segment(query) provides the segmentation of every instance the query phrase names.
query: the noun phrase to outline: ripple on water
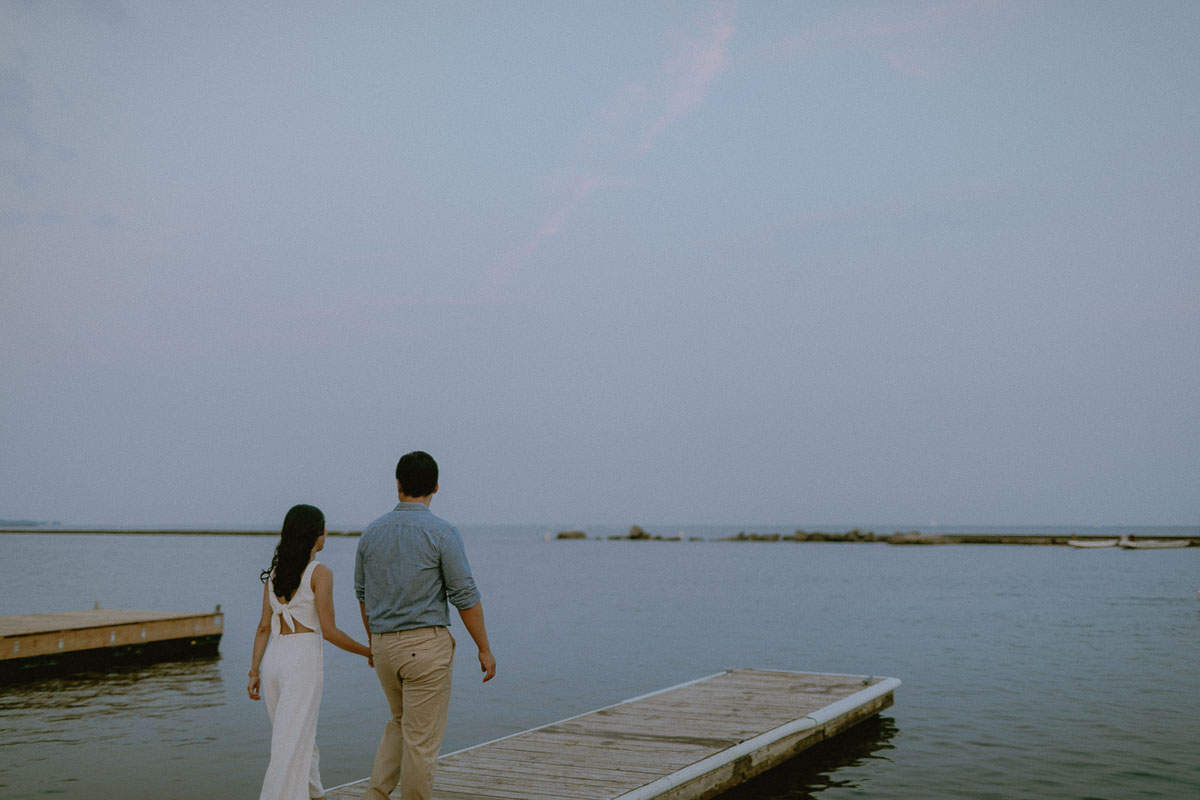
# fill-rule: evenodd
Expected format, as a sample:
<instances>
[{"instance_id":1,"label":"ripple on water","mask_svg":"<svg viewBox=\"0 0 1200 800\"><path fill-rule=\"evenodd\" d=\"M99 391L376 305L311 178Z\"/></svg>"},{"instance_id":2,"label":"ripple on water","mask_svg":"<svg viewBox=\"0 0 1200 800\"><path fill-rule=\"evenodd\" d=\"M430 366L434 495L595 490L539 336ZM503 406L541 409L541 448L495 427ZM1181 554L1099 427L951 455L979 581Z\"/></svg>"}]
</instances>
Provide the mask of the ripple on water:
<instances>
[{"instance_id":1,"label":"ripple on water","mask_svg":"<svg viewBox=\"0 0 1200 800\"><path fill-rule=\"evenodd\" d=\"M165 730L170 733L175 743L193 743L207 738L188 733L189 727L182 723L193 712L223 705L225 692L216 658L191 661L120 667L108 673L87 673L64 677L45 678L9 686L0 696L0 725L6 730L2 745L78 745L94 741L98 731L105 731L107 740L114 746L141 746ZM166 729L146 725L147 720L171 720L176 723ZM32 758L37 751L30 748Z\"/></svg>"}]
</instances>

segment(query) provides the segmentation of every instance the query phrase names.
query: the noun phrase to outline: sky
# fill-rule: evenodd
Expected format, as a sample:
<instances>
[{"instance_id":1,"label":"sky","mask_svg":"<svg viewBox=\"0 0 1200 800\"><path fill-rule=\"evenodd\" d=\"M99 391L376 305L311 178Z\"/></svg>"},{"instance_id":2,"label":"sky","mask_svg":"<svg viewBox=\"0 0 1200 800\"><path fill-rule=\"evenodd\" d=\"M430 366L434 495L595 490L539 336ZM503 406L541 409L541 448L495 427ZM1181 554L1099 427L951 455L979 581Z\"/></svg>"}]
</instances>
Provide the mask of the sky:
<instances>
[{"instance_id":1,"label":"sky","mask_svg":"<svg viewBox=\"0 0 1200 800\"><path fill-rule=\"evenodd\" d=\"M1200 20L1200 3L947 0L848 2L621 0L612 3L0 1L0 519L59 521L65 525L277 528L293 503L320 505L332 527L360 528L394 504L397 457L425 449L442 465L434 511L459 524L630 525L705 524L1200 525Z\"/></svg>"}]
</instances>

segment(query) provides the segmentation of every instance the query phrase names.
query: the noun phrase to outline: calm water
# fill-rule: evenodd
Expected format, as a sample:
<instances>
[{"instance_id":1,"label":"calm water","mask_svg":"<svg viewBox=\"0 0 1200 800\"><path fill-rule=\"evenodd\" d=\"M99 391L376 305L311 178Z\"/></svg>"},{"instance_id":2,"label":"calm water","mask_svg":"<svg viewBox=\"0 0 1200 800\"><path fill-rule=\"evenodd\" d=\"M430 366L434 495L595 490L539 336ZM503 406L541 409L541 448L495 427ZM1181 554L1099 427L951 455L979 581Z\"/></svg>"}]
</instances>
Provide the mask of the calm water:
<instances>
[{"instance_id":1,"label":"calm water","mask_svg":"<svg viewBox=\"0 0 1200 800\"><path fill-rule=\"evenodd\" d=\"M464 530L499 662L499 678L483 687L478 681L474 650L460 624L455 690L445 750L459 749L734 666L887 675L903 679L894 704L878 721L735 795L739 798L1200 798L1200 548L1155 552L1000 546L895 547L879 544L543 541L541 529ZM5 687L0 695L0 798L256 797L267 758L270 729L264 707L245 698L245 675L262 591L256 575L270 560L273 538L213 536L0 535L0 615L103 606L202 611L221 604L227 626L219 658ZM318 737L326 786L365 777L386 717L381 692L366 662L326 645L326 683ZM351 581L355 538L331 538L321 558L335 573L335 601L341 627L362 638Z\"/></svg>"}]
</instances>

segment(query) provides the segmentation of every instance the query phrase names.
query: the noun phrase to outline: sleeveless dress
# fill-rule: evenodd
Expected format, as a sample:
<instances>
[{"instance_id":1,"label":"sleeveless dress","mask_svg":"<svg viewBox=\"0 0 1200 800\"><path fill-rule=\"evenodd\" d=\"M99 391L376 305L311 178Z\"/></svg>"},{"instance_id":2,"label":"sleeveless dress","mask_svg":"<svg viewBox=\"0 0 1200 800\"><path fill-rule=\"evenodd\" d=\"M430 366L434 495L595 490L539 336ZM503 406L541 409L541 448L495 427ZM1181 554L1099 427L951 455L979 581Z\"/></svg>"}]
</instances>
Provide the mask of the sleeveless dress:
<instances>
[{"instance_id":1,"label":"sleeveless dress","mask_svg":"<svg viewBox=\"0 0 1200 800\"><path fill-rule=\"evenodd\" d=\"M272 725L271 753L259 800L305 800L324 796L319 770L319 753L315 743L317 722L323 684L323 640L311 583L312 573L319 562L314 560L309 563L291 600L284 604L276 597L272 580L268 581L268 598L272 609L271 634L261 667L262 691ZM313 631L281 635L281 617L293 631L297 622Z\"/></svg>"}]
</instances>

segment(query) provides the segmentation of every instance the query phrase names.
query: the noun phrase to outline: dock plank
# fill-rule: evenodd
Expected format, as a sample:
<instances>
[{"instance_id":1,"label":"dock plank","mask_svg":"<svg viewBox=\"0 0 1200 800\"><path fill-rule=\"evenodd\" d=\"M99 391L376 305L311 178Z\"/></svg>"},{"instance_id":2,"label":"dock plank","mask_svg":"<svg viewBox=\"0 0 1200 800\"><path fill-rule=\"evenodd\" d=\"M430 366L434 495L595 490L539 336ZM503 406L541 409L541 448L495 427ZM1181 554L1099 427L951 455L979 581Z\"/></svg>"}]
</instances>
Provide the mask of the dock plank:
<instances>
[{"instance_id":1,"label":"dock plank","mask_svg":"<svg viewBox=\"0 0 1200 800\"><path fill-rule=\"evenodd\" d=\"M899 680L883 677L738 669L677 686L439 757L433 800L701 800L715 796L890 706ZM328 790L328 800L357 800L365 794L366 779Z\"/></svg>"},{"instance_id":2,"label":"dock plank","mask_svg":"<svg viewBox=\"0 0 1200 800\"><path fill-rule=\"evenodd\" d=\"M0 617L0 637L26 635L167 620L190 619L194 617L213 615L190 612L164 611L148 611L121 609L102 609L95 609L39 613Z\"/></svg>"}]
</instances>

